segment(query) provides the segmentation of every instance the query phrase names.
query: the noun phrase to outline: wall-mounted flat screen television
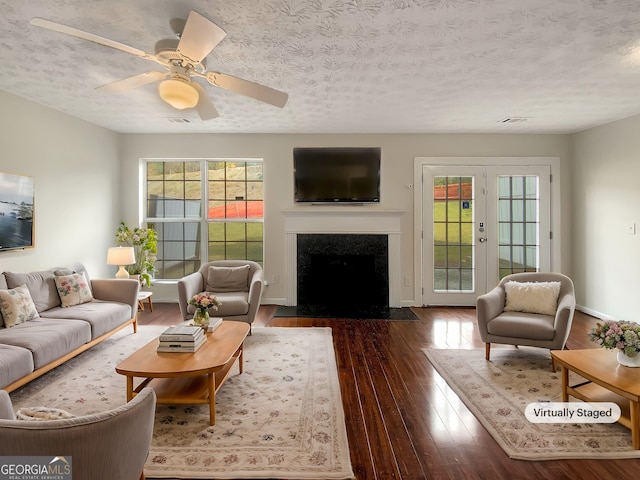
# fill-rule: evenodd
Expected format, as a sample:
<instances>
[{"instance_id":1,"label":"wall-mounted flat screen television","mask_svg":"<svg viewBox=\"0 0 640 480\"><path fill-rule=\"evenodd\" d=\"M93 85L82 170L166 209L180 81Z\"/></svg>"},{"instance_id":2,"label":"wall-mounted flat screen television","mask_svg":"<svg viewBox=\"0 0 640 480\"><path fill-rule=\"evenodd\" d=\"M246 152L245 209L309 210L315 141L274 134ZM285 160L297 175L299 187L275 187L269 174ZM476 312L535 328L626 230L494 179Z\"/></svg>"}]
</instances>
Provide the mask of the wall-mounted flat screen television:
<instances>
[{"instance_id":1,"label":"wall-mounted flat screen television","mask_svg":"<svg viewBox=\"0 0 640 480\"><path fill-rule=\"evenodd\" d=\"M34 247L33 228L34 196L34 186L32 177L0 173L0 251L30 248Z\"/></svg>"},{"instance_id":2,"label":"wall-mounted flat screen television","mask_svg":"<svg viewBox=\"0 0 640 480\"><path fill-rule=\"evenodd\" d=\"M294 172L294 199L296 203L380 203L381 149L376 147L357 148L353 147L338 148L325 147L321 148L293 148Z\"/></svg>"}]
</instances>

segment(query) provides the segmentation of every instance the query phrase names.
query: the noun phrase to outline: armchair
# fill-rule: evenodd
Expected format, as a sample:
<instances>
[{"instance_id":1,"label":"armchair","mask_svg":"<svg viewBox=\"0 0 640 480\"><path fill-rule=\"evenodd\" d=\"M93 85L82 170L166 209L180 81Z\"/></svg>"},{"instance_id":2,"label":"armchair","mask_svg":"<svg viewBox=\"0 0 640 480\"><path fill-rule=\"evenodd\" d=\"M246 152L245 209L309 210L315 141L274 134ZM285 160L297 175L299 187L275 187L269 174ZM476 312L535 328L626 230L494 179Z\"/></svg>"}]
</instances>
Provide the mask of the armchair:
<instances>
[{"instance_id":1,"label":"armchair","mask_svg":"<svg viewBox=\"0 0 640 480\"><path fill-rule=\"evenodd\" d=\"M67 419L38 421L16 420L9 395L4 390L0 390L0 441L2 456L54 456L67 455L72 457L72 478L99 480L131 480L144 479L143 467L146 461L152 437L155 413L156 396L152 388L144 388L137 396L128 403L114 409L96 414L76 417Z\"/></svg>"},{"instance_id":2,"label":"armchair","mask_svg":"<svg viewBox=\"0 0 640 480\"><path fill-rule=\"evenodd\" d=\"M568 277L559 273L528 272L508 275L502 279L496 287L489 292L477 298L476 307L477 323L480 337L485 344L485 358L489 361L491 343L532 346L546 348L553 350L560 350L564 348L570 332L575 309L575 301L574 286L572 280ZM543 313L534 313L530 310L538 311L543 310L543 297L539 297L539 302L534 301L534 308L523 308L505 309L507 301L507 293L505 285L510 281L517 282L560 282L560 286L557 303L552 305L549 310ZM552 370L556 369L552 360ZM545 291L539 294L544 295Z\"/></svg>"},{"instance_id":3,"label":"armchair","mask_svg":"<svg viewBox=\"0 0 640 480\"><path fill-rule=\"evenodd\" d=\"M187 303L195 295L204 291L212 292L222 303L217 310L210 310L209 315L216 317L221 317L226 320L243 321L251 324L255 319L260 303L263 285L263 270L257 262L246 260L218 260L204 263L198 271L184 277L178 281L178 300L181 313L185 321L193 318L195 311L195 307Z\"/></svg>"}]
</instances>

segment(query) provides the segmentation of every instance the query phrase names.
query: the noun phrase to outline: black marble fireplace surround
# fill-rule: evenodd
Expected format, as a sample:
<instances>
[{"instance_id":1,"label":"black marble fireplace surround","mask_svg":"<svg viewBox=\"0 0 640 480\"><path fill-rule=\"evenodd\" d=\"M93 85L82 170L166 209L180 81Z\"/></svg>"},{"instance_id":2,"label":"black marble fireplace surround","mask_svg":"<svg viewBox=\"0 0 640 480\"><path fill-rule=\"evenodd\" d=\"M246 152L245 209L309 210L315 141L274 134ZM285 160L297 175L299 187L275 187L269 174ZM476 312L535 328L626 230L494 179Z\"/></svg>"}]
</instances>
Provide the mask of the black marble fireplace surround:
<instances>
[{"instance_id":1,"label":"black marble fireplace surround","mask_svg":"<svg viewBox=\"0 0 640 480\"><path fill-rule=\"evenodd\" d=\"M303 314L306 309L309 313L319 313L356 316L368 316L389 308L388 236L377 234L297 234L297 311Z\"/></svg>"}]
</instances>

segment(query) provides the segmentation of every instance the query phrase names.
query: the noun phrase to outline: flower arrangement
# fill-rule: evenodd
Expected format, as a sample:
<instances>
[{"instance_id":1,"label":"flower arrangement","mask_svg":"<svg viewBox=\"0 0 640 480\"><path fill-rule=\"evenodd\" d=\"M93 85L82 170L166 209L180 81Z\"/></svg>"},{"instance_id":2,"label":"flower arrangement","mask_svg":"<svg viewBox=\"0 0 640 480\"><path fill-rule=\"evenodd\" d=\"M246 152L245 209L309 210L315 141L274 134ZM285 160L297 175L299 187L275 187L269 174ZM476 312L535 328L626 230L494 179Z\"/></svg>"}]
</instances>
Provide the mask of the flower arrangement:
<instances>
[{"instance_id":1,"label":"flower arrangement","mask_svg":"<svg viewBox=\"0 0 640 480\"><path fill-rule=\"evenodd\" d=\"M151 281L151 275L153 274L157 251L157 234L155 230L151 228L144 229L136 227L131 229L122 221L116 232L116 239L119 244L129 246L134 248L135 256L135 263L126 267L126 269L130 275L140 275L140 282L150 287Z\"/></svg>"},{"instance_id":2,"label":"flower arrangement","mask_svg":"<svg viewBox=\"0 0 640 480\"><path fill-rule=\"evenodd\" d=\"M634 358L640 351L640 324L632 321L610 321L598 322L594 328L589 333L590 340L599 344L607 349L618 349L629 357Z\"/></svg>"},{"instance_id":3,"label":"flower arrangement","mask_svg":"<svg viewBox=\"0 0 640 480\"><path fill-rule=\"evenodd\" d=\"M203 292L193 296L188 302L191 305L195 306L196 309L202 311L208 311L209 307L215 309L216 311L221 303L215 296L208 292Z\"/></svg>"}]
</instances>

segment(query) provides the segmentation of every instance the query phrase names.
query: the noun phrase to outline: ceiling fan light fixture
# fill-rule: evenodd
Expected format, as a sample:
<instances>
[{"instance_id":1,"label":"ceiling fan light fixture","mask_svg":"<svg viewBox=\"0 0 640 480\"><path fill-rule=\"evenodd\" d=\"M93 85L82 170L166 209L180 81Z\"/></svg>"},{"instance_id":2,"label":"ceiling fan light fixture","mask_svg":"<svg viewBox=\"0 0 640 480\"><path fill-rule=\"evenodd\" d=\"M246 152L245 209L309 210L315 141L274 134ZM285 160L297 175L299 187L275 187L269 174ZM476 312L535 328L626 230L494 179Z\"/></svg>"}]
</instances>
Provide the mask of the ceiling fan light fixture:
<instances>
[{"instance_id":1,"label":"ceiling fan light fixture","mask_svg":"<svg viewBox=\"0 0 640 480\"><path fill-rule=\"evenodd\" d=\"M199 100L199 96L198 92L191 83L180 79L170 78L159 83L158 88L159 94L163 101L164 101L173 107L180 110L195 107Z\"/></svg>"}]
</instances>

